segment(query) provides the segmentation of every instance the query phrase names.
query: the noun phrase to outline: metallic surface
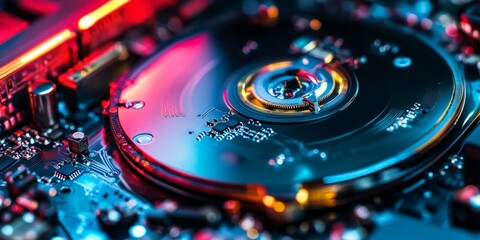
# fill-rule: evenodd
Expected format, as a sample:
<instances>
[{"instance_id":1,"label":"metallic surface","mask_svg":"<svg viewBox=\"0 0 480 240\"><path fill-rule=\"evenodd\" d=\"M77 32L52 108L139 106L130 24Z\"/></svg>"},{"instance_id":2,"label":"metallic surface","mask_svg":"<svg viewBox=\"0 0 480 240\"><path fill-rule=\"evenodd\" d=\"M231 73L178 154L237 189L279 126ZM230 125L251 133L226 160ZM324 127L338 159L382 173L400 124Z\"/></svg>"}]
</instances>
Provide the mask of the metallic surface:
<instances>
[{"instance_id":1,"label":"metallic surface","mask_svg":"<svg viewBox=\"0 0 480 240\"><path fill-rule=\"evenodd\" d=\"M28 88L32 118L33 125L41 129L45 129L54 126L57 122L57 117L58 112L57 107L57 98L56 85L49 81L45 80L41 80L33 83Z\"/></svg>"},{"instance_id":2,"label":"metallic surface","mask_svg":"<svg viewBox=\"0 0 480 240\"><path fill-rule=\"evenodd\" d=\"M64 74L60 75L58 79L60 85L65 92L65 101L68 107L73 110L86 109L92 106L108 96L110 83L115 79L126 69L127 65L126 60L128 57L128 52L125 46L120 43L116 42L97 49L87 56L80 62L70 69Z\"/></svg>"},{"instance_id":3,"label":"metallic surface","mask_svg":"<svg viewBox=\"0 0 480 240\"><path fill-rule=\"evenodd\" d=\"M480 239L480 136L479 117L480 101L479 2L470 0L298 0L249 0L231 1L209 0L9 0L0 3L0 43L0 83L0 239L375 239ZM57 115L42 106L57 107L48 98L52 93L58 96L58 116L53 124L47 120Z\"/></svg>"},{"instance_id":4,"label":"metallic surface","mask_svg":"<svg viewBox=\"0 0 480 240\"><path fill-rule=\"evenodd\" d=\"M114 96L114 106L121 106L111 110L112 129L119 145L132 144L122 152L139 171L175 188L214 196L257 201L268 194L280 199L293 200L298 194L307 192L310 197L301 202L316 206L335 205L338 198L375 188L415 172L430 162L426 159L421 161L417 157L439 144L459 119L464 104L465 88L463 76L456 70L455 65L445 54L410 31L388 25L371 25L367 22L322 21L322 30L295 32L287 19L275 26L252 26L238 20L224 25L209 27L177 39L128 77L128 85ZM330 36L341 38L353 57L367 56L368 62L356 68L346 62L341 66L358 80L358 94L348 107L336 109L330 117L304 119L314 113L298 116L267 114L244 107L243 103L231 101L229 86L257 66L300 56L290 52L288 46L301 35L310 35L321 39ZM392 43L398 47L398 51L383 53L376 49L379 41ZM258 42L258 49L248 54L242 54L241 49L249 41ZM123 108L122 104L129 101L142 101L146 104L140 109ZM151 134L151 141L143 145L133 141L138 134ZM411 66L399 67L394 63L397 57L409 57ZM323 196L331 196L330 201Z\"/></svg>"}]
</instances>

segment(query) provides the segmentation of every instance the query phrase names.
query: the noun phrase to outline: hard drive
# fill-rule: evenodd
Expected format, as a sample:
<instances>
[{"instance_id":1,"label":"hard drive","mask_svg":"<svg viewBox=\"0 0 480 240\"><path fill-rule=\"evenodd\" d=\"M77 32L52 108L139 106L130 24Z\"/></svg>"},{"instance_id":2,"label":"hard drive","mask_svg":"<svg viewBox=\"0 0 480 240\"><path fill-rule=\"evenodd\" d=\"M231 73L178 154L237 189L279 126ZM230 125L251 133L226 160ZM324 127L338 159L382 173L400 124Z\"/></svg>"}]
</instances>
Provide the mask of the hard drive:
<instances>
[{"instance_id":1,"label":"hard drive","mask_svg":"<svg viewBox=\"0 0 480 240\"><path fill-rule=\"evenodd\" d=\"M2 239L416 239L477 239L479 235L480 163L478 116L480 99L480 59L479 44L480 4L474 1L310 1L264 0L218 1L197 0L181 1L106 0L77 3L23 0L6 2L0 10L27 23L0 46L0 134L0 206L0 235ZM50 11L39 11L39 3Z\"/></svg>"}]
</instances>

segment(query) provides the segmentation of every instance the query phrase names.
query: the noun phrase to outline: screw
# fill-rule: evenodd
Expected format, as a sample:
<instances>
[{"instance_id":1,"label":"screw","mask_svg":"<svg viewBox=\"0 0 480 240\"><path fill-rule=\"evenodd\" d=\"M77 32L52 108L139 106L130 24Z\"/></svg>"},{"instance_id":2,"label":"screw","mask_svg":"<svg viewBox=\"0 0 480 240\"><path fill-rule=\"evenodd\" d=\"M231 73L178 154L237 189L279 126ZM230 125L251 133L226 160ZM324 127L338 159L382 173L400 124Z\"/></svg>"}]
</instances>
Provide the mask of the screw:
<instances>
[{"instance_id":1,"label":"screw","mask_svg":"<svg viewBox=\"0 0 480 240\"><path fill-rule=\"evenodd\" d=\"M133 138L134 141L138 143L143 145L144 144L148 144L152 142L153 140L153 135L148 133L142 133L135 135Z\"/></svg>"},{"instance_id":2,"label":"screw","mask_svg":"<svg viewBox=\"0 0 480 240\"><path fill-rule=\"evenodd\" d=\"M138 100L134 100L136 101L128 101L125 103L125 107L128 109L132 109L137 110L143 108L145 106L145 102Z\"/></svg>"}]
</instances>

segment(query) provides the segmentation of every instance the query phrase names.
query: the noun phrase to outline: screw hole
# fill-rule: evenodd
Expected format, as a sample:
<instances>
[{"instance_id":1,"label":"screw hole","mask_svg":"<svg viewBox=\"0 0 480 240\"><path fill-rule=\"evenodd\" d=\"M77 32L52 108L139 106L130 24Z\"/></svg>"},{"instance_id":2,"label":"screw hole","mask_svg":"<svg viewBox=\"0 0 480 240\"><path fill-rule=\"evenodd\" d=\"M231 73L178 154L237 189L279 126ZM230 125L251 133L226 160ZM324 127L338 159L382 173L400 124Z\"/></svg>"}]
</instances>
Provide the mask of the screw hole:
<instances>
[{"instance_id":1,"label":"screw hole","mask_svg":"<svg viewBox=\"0 0 480 240\"><path fill-rule=\"evenodd\" d=\"M72 189L68 186L62 186L60 190L61 193L64 194L68 194L72 192Z\"/></svg>"}]
</instances>

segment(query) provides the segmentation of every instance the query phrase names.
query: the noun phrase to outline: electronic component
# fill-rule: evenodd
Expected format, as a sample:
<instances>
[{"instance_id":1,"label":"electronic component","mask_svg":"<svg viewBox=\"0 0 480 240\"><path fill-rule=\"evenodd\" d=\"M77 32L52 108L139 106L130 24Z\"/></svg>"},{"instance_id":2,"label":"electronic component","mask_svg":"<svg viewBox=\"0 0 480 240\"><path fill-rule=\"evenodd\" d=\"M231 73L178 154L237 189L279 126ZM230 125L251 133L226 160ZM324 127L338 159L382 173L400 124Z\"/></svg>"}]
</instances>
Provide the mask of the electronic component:
<instances>
[{"instance_id":1,"label":"electronic component","mask_svg":"<svg viewBox=\"0 0 480 240\"><path fill-rule=\"evenodd\" d=\"M212 127L212 131L213 131L219 134L222 134L229 130L230 130L230 126L226 123L217 123L219 124L214 124L216 125Z\"/></svg>"},{"instance_id":2,"label":"electronic component","mask_svg":"<svg viewBox=\"0 0 480 240\"><path fill-rule=\"evenodd\" d=\"M2 111L0 118L0 133L10 130L25 122L28 117L28 101L23 101L25 93L24 89L34 80L48 78L57 78L59 73L72 66L81 58L91 52L97 47L121 34L126 30L143 23L152 18L156 11L171 5L177 1L147 1L143 0L127 1L92 1L88 4L81 2L70 2L60 4L56 2L44 1L37 3L46 6L39 10L40 5L31 6L31 1L21 1L17 4L22 11L41 14L49 12L48 16L40 17L36 23L29 27L29 31L23 31L29 24L8 14L3 14L2 20L2 41L9 39L13 36L22 41L16 41L0 46L0 99ZM138 11L144 14L138 15Z\"/></svg>"},{"instance_id":3,"label":"electronic component","mask_svg":"<svg viewBox=\"0 0 480 240\"><path fill-rule=\"evenodd\" d=\"M31 83L39 79L43 79L57 74L59 70L72 65L72 61L77 60L78 47L76 40L76 33L69 29L64 29L41 42L37 45L12 59L0 66L0 108L3 108L0 118L0 133L13 129L25 121L28 117L29 108L27 86ZM1 58L0 62L3 62Z\"/></svg>"},{"instance_id":4,"label":"electronic component","mask_svg":"<svg viewBox=\"0 0 480 240\"><path fill-rule=\"evenodd\" d=\"M71 180L75 179L81 172L80 171L77 167L69 165L70 164L66 164L62 166L57 170L56 169L55 176L58 178L62 180L70 179Z\"/></svg>"},{"instance_id":5,"label":"electronic component","mask_svg":"<svg viewBox=\"0 0 480 240\"><path fill-rule=\"evenodd\" d=\"M136 0L132 1L126 0L116 0L114 1L107 1L96 9L78 19L77 27L81 32L80 41L85 52L88 52L108 41L118 36L130 28L149 22L153 17L156 12L160 9L166 8L176 3L176 0L170 0L166 1L162 0Z\"/></svg>"},{"instance_id":6,"label":"electronic component","mask_svg":"<svg viewBox=\"0 0 480 240\"><path fill-rule=\"evenodd\" d=\"M50 81L44 80L39 80L31 84L28 88L29 95L30 101L30 107L32 115L32 121L33 125L40 129L45 129L54 126L57 122L57 98L56 85Z\"/></svg>"},{"instance_id":7,"label":"electronic component","mask_svg":"<svg viewBox=\"0 0 480 240\"><path fill-rule=\"evenodd\" d=\"M114 43L98 50L89 55L81 62L64 74L59 77L59 81L62 86L62 92L68 107L72 110L84 110L100 102L100 100L105 99L109 93L109 84L124 71L126 70L126 61L128 54L125 47L119 43Z\"/></svg>"},{"instance_id":8,"label":"electronic component","mask_svg":"<svg viewBox=\"0 0 480 240\"><path fill-rule=\"evenodd\" d=\"M20 20L14 34L6 27L7 40L0 44L0 239L374 239L479 239L479 137L480 82L477 26L478 2L452 0L401 0L393 2L376 0L230 1L202 0L92 0L86 1L32 0L0 1L0 13L9 13L6 23Z\"/></svg>"},{"instance_id":9,"label":"electronic component","mask_svg":"<svg viewBox=\"0 0 480 240\"><path fill-rule=\"evenodd\" d=\"M30 172L24 165L21 165L15 172L11 172L7 173L6 178L7 183L9 192L11 196L15 197L19 195L23 192L32 187L37 185L37 179L35 175L31 173Z\"/></svg>"},{"instance_id":10,"label":"electronic component","mask_svg":"<svg viewBox=\"0 0 480 240\"><path fill-rule=\"evenodd\" d=\"M74 132L68 139L68 146L69 150L73 153L80 154L85 152L88 151L89 144L88 140L88 136L84 135L86 134L82 132Z\"/></svg>"}]
</instances>

